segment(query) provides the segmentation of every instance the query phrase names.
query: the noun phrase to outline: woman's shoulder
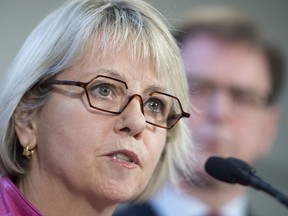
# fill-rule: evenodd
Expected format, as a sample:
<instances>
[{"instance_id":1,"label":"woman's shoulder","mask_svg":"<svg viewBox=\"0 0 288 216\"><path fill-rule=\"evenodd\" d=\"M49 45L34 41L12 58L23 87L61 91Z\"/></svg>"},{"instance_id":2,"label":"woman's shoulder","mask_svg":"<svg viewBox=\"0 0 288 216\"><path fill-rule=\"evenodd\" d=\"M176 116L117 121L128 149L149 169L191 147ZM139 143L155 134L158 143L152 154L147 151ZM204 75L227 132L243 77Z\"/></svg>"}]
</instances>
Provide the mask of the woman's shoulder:
<instances>
[{"instance_id":1,"label":"woman's shoulder","mask_svg":"<svg viewBox=\"0 0 288 216\"><path fill-rule=\"evenodd\" d=\"M43 215L39 212L38 212L36 208L31 205L28 200L25 199L20 191L12 181L11 179L5 176L1 176L0 179L0 215L9 215L18 216L23 215L39 216Z\"/></svg>"}]
</instances>

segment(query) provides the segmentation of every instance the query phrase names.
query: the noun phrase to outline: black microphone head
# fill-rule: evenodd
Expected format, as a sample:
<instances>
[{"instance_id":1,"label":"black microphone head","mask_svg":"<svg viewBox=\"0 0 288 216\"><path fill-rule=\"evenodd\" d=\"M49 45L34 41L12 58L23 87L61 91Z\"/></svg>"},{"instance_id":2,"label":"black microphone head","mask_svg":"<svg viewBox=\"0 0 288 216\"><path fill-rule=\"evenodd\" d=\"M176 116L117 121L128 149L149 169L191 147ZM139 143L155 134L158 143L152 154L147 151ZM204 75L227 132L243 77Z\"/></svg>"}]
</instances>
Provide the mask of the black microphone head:
<instances>
[{"instance_id":1,"label":"black microphone head","mask_svg":"<svg viewBox=\"0 0 288 216\"><path fill-rule=\"evenodd\" d=\"M244 161L237 158L229 157L227 158L225 158L229 161L233 163L235 163L235 165L237 165L240 169L245 171L249 173L249 174L253 174L256 173L256 170L247 163Z\"/></svg>"},{"instance_id":2,"label":"black microphone head","mask_svg":"<svg viewBox=\"0 0 288 216\"><path fill-rule=\"evenodd\" d=\"M205 169L208 174L217 179L224 182L233 184L234 183L238 183L246 186L250 186L258 190L262 190L276 198L288 207L288 197L281 193L281 192L274 188L269 184L264 181L260 178L258 176L254 175L255 171L250 165L243 161L239 159L235 158L227 158L225 159L220 157L212 156L206 161L205 165Z\"/></svg>"},{"instance_id":3,"label":"black microphone head","mask_svg":"<svg viewBox=\"0 0 288 216\"><path fill-rule=\"evenodd\" d=\"M223 181L227 183L237 183L237 181L235 177L237 174L237 165L236 165L225 159L220 157L213 156L209 158L208 159L205 164L205 169L208 174L217 179Z\"/></svg>"}]
</instances>

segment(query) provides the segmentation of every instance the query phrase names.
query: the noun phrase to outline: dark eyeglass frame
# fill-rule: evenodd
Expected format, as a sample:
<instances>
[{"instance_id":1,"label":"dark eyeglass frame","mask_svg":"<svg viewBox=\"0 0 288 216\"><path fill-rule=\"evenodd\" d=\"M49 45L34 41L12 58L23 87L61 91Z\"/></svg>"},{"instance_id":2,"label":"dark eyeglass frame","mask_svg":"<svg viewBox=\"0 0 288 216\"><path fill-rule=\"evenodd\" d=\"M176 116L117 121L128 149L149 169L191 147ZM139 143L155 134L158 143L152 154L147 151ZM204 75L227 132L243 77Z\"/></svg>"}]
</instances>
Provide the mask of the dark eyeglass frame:
<instances>
[{"instance_id":1,"label":"dark eyeglass frame","mask_svg":"<svg viewBox=\"0 0 288 216\"><path fill-rule=\"evenodd\" d=\"M250 107L254 107L261 108L268 106L271 104L271 94L269 93L265 96L261 96L261 95L248 90L243 91L242 89L235 87L223 87L229 92L229 96L235 101L235 98L245 94L256 101L255 103L251 104L250 103ZM192 91L193 88L196 88L192 85L198 85L199 83L203 85L207 88L208 88L210 92L217 92L217 91L222 88L218 86L212 81L208 80L204 80L192 78L188 78L189 88L189 92L190 96L197 96L201 90L197 90L195 93L195 90Z\"/></svg>"},{"instance_id":2,"label":"dark eyeglass frame","mask_svg":"<svg viewBox=\"0 0 288 216\"><path fill-rule=\"evenodd\" d=\"M106 78L109 79L123 83L123 84L127 90L128 88L127 83L123 81L109 76L102 75L98 75L91 79L87 82L76 81L68 80L50 80L45 83L47 84L60 85L64 85L77 86L83 88L85 92L88 102L91 108L105 112L118 115L122 113L134 97L138 97L140 100L141 111L144 116L144 104L142 96L138 94L134 94L128 97L128 99L126 103L120 111L116 112L107 110L93 106L90 100L89 94L88 91L87 86L96 79L100 77ZM181 112L181 114L173 116L174 119L175 117L175 121L170 127L158 125L152 122L145 120L147 124L148 123L154 126L166 129L170 129L175 126L178 121L183 117L188 118L190 117L190 114L184 111L181 103L179 99L176 97L172 95L158 91L154 91L149 94L150 95L156 93L164 95L171 97L176 100L179 105ZM168 122L169 118L168 116L167 120Z\"/></svg>"}]
</instances>

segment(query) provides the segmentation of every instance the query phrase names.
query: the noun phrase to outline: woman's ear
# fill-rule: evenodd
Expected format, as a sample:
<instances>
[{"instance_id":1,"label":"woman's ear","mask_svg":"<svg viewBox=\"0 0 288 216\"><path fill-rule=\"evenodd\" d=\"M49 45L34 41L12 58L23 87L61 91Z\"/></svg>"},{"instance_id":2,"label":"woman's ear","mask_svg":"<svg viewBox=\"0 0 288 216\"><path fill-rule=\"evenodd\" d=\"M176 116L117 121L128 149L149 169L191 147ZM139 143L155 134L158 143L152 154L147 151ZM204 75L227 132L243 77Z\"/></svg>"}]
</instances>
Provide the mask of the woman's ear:
<instances>
[{"instance_id":1,"label":"woman's ear","mask_svg":"<svg viewBox=\"0 0 288 216\"><path fill-rule=\"evenodd\" d=\"M29 122L23 121L23 117L16 113L14 116L14 125L17 136L20 143L23 148L29 147L30 149L34 149L36 146L36 131L37 133L36 121L37 120L33 119L30 121Z\"/></svg>"}]
</instances>

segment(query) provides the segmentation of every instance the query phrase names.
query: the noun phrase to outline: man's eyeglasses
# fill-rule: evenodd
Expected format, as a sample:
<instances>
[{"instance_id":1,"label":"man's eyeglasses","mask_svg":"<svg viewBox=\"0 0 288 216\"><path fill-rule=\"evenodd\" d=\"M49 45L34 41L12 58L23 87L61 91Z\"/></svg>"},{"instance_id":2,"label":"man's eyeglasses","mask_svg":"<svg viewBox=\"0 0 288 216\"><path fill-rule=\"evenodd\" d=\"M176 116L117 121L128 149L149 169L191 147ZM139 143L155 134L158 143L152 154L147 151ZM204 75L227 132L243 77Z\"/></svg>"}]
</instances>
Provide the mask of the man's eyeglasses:
<instances>
[{"instance_id":1,"label":"man's eyeglasses","mask_svg":"<svg viewBox=\"0 0 288 216\"><path fill-rule=\"evenodd\" d=\"M261 96L262 95L251 90L238 87L229 87L219 86L211 81L207 80L200 80L195 78L189 80L189 92L191 100L192 105L200 112L205 113L209 108L209 104L213 95L221 91L225 91L229 97L230 101L233 106L233 111L238 112L245 112L251 110L257 110L264 107L269 104L269 97Z\"/></svg>"},{"instance_id":2,"label":"man's eyeglasses","mask_svg":"<svg viewBox=\"0 0 288 216\"><path fill-rule=\"evenodd\" d=\"M128 88L127 84L123 81L112 77L102 75L98 75L89 81L85 82L65 80L52 80L47 82L47 84L60 85L64 85L77 86L83 88L85 91L89 105L94 109L109 113L118 115L122 113L123 111L134 97L138 97L140 101L141 111L145 117L147 123L161 128L170 129L183 117L188 117L191 115L188 113L183 111L183 109L179 99L176 97L162 92L156 91L150 93L143 98L138 94L128 95Z\"/></svg>"}]
</instances>

